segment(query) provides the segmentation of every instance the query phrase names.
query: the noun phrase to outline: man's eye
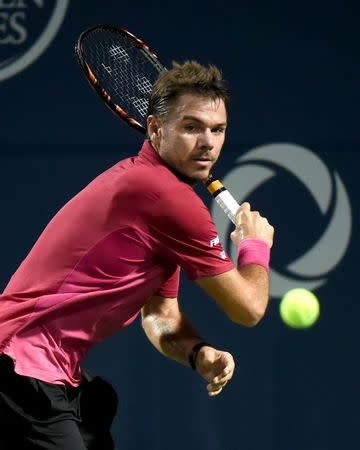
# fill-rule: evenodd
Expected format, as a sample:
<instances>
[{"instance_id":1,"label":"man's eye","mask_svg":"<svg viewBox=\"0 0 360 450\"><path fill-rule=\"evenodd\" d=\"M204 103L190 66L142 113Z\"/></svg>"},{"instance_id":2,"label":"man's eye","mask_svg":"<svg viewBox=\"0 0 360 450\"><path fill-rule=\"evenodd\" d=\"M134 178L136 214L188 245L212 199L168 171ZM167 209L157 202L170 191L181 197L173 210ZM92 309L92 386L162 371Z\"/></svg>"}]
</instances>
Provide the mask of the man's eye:
<instances>
[{"instance_id":1,"label":"man's eye","mask_svg":"<svg viewBox=\"0 0 360 450\"><path fill-rule=\"evenodd\" d=\"M214 131L212 132L216 134L220 134L224 133L225 129L224 127L218 127L220 128L216 128L211 131Z\"/></svg>"},{"instance_id":2,"label":"man's eye","mask_svg":"<svg viewBox=\"0 0 360 450\"><path fill-rule=\"evenodd\" d=\"M194 132L196 130L196 126L194 125L186 125L185 128L186 131L189 132Z\"/></svg>"}]
</instances>

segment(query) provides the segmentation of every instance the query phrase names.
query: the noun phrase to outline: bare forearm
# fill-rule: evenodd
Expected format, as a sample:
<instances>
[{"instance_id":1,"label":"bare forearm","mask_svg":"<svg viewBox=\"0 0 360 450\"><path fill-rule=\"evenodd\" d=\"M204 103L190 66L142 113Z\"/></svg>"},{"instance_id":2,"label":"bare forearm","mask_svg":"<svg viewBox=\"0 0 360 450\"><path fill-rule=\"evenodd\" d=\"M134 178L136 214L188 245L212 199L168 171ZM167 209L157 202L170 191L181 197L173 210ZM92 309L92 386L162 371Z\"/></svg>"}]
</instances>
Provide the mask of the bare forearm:
<instances>
[{"instance_id":1,"label":"bare forearm","mask_svg":"<svg viewBox=\"0 0 360 450\"><path fill-rule=\"evenodd\" d=\"M262 318L267 308L269 297L269 274L266 269L258 265L248 265L240 268L238 270L241 276L247 281L246 294L244 296L248 304L248 310L256 323Z\"/></svg>"},{"instance_id":2,"label":"bare forearm","mask_svg":"<svg viewBox=\"0 0 360 450\"><path fill-rule=\"evenodd\" d=\"M210 296L216 300L219 305L229 318L236 323L246 326L255 326L264 315L268 303L269 287L269 277L268 272L263 266L250 264L239 269L235 269L212 277L205 277L197 281Z\"/></svg>"},{"instance_id":3,"label":"bare forearm","mask_svg":"<svg viewBox=\"0 0 360 450\"><path fill-rule=\"evenodd\" d=\"M202 340L198 333L193 328L184 316L181 312L178 318L151 315L143 318L142 325L145 332L150 341L157 349L160 352L167 357L172 359L184 365L189 365L188 356L194 345Z\"/></svg>"}]
</instances>

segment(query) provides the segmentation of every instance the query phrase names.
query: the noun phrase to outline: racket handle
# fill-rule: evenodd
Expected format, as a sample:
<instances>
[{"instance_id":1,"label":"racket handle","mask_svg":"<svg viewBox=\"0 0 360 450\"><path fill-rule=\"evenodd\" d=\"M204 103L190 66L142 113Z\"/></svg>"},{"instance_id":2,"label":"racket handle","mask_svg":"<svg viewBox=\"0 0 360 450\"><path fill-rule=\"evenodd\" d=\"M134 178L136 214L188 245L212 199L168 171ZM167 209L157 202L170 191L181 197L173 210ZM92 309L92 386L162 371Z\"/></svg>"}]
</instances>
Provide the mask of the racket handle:
<instances>
[{"instance_id":1,"label":"racket handle","mask_svg":"<svg viewBox=\"0 0 360 450\"><path fill-rule=\"evenodd\" d=\"M214 180L210 176L206 184L207 189L218 204L233 223L235 224L235 217L237 212L239 208L239 204L225 187L219 180Z\"/></svg>"}]
</instances>

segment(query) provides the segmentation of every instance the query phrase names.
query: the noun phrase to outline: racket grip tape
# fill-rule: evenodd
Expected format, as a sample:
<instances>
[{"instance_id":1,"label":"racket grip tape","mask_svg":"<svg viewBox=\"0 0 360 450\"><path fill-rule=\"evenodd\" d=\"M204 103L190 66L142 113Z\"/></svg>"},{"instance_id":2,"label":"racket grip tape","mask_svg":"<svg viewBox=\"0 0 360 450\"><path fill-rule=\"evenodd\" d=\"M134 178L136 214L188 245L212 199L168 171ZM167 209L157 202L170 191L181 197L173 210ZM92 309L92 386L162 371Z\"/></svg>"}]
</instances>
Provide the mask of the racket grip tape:
<instances>
[{"instance_id":1,"label":"racket grip tape","mask_svg":"<svg viewBox=\"0 0 360 450\"><path fill-rule=\"evenodd\" d=\"M219 180L212 180L210 177L206 184L207 189L212 196L231 221L235 224L235 217L237 212L239 208L239 204L225 187Z\"/></svg>"}]
</instances>

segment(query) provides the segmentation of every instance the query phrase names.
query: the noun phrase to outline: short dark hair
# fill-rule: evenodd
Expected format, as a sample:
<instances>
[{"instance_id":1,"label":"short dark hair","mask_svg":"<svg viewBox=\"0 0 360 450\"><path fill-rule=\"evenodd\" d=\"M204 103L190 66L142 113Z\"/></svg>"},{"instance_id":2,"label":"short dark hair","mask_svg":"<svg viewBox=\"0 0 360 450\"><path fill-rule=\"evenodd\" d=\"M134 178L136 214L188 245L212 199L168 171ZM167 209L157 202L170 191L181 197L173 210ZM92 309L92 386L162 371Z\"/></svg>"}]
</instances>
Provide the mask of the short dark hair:
<instances>
[{"instance_id":1,"label":"short dark hair","mask_svg":"<svg viewBox=\"0 0 360 450\"><path fill-rule=\"evenodd\" d=\"M229 91L225 81L220 70L215 65L204 66L195 61L186 61L181 64L173 61L171 70L162 72L154 84L149 101L148 115L154 115L162 119L167 115L180 96L189 93L211 98L215 100L220 99L224 101L226 109L228 108L229 98Z\"/></svg>"}]
</instances>

